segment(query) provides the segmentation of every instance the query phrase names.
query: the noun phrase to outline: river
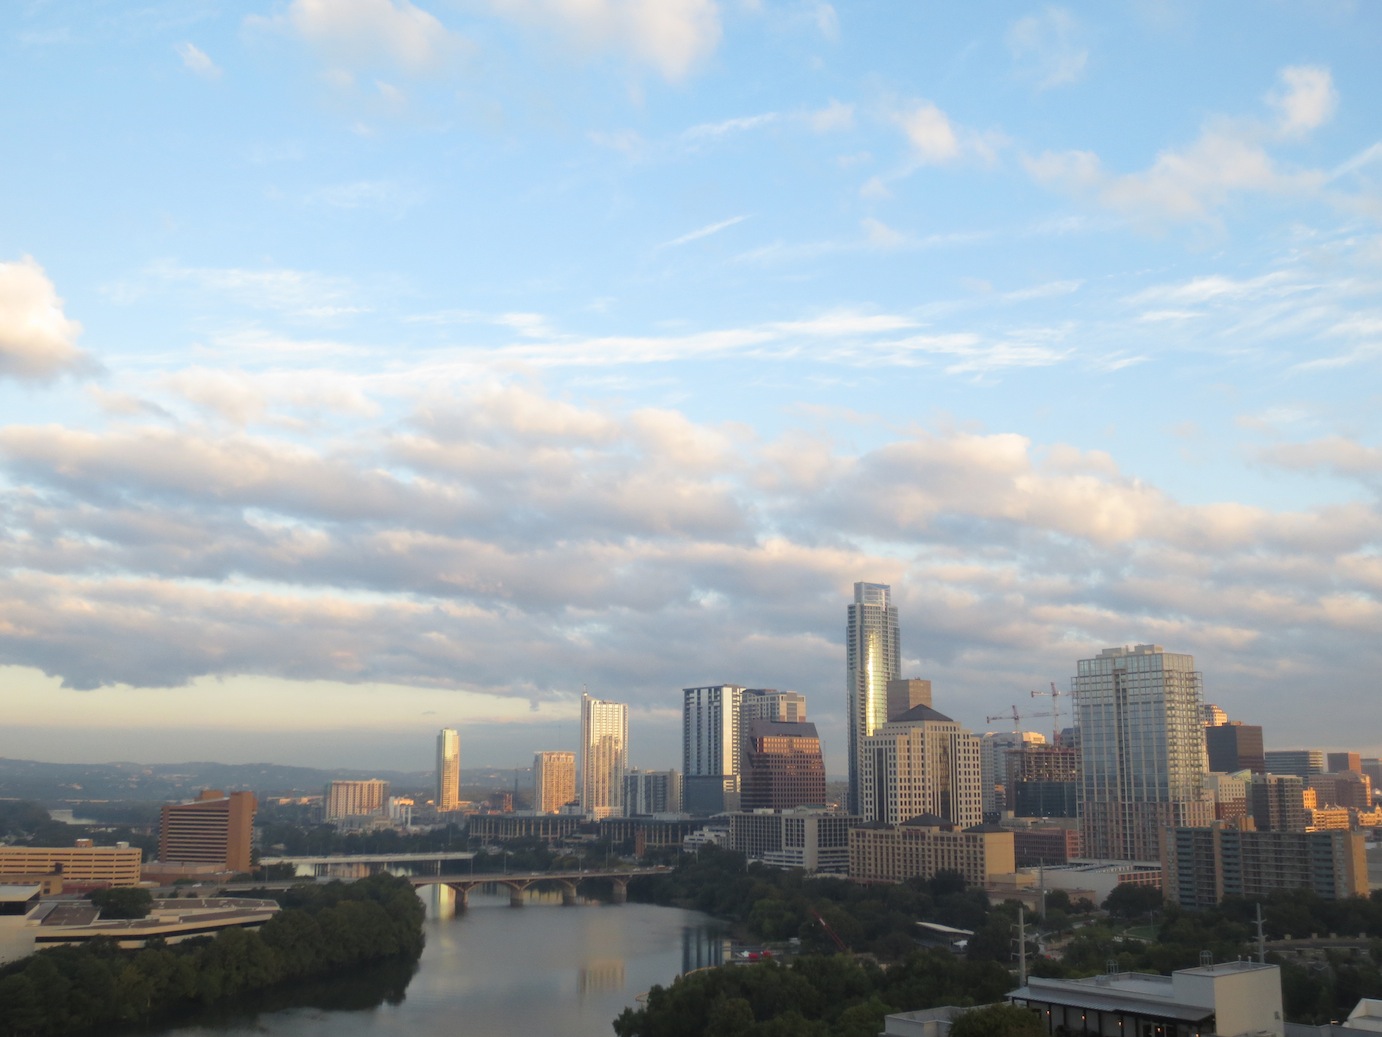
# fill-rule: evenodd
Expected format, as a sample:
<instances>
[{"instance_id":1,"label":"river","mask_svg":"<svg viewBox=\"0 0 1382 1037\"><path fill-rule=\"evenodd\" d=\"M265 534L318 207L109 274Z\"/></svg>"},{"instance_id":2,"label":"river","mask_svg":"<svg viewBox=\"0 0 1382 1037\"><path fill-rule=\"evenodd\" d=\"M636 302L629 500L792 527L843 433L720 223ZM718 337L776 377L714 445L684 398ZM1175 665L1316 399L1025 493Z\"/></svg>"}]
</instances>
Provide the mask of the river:
<instances>
[{"instance_id":1,"label":"river","mask_svg":"<svg viewBox=\"0 0 1382 1037\"><path fill-rule=\"evenodd\" d=\"M454 911L454 894L444 887L431 887L421 895L428 907L426 947L416 972L384 968L271 996L261 1004L209 1013L181 1026L148 1031L161 1037L560 1037L612 1037L611 1020L654 984L666 984L682 972L722 962L725 952L721 926L704 914L633 903L615 906L593 903L562 907L558 894L531 894L524 907L510 908L508 893L472 892L468 910Z\"/></svg>"}]
</instances>

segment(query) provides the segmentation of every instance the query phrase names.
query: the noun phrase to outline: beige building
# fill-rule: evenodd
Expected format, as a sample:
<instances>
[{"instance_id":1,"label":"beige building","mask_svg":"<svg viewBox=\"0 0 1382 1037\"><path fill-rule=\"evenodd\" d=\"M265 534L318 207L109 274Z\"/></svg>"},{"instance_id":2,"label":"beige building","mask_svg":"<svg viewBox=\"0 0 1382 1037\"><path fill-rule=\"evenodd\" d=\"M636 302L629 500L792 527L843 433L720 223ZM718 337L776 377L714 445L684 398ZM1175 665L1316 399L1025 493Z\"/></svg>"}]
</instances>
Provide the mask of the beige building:
<instances>
[{"instance_id":1,"label":"beige building","mask_svg":"<svg viewBox=\"0 0 1382 1037\"><path fill-rule=\"evenodd\" d=\"M596 820L623 814L623 786L628 757L628 704L595 699L582 693L581 762L581 808L586 817Z\"/></svg>"},{"instance_id":2,"label":"beige building","mask_svg":"<svg viewBox=\"0 0 1382 1037\"><path fill-rule=\"evenodd\" d=\"M952 719L925 705L915 706L862 740L858 763L861 816L895 826L920 815L931 814L964 829L982 822L981 750L979 739Z\"/></svg>"},{"instance_id":3,"label":"beige building","mask_svg":"<svg viewBox=\"0 0 1382 1037\"><path fill-rule=\"evenodd\" d=\"M325 821L336 821L351 817L387 814L390 783L379 779L333 781L325 788L323 796L323 816Z\"/></svg>"},{"instance_id":4,"label":"beige building","mask_svg":"<svg viewBox=\"0 0 1382 1037\"><path fill-rule=\"evenodd\" d=\"M44 894L85 889L138 886L140 880L142 851L124 844L111 847L99 847L84 839L71 847L23 847L0 844L0 883L13 883L26 880L42 884Z\"/></svg>"},{"instance_id":5,"label":"beige building","mask_svg":"<svg viewBox=\"0 0 1382 1037\"><path fill-rule=\"evenodd\" d=\"M1002 877L1012 878L1015 868L1013 832L993 826L983 825L962 829L934 816L925 816L897 825L873 822L853 828L849 834L849 874L852 879L871 882L898 882L914 877L929 878L942 871L957 871L969 885L984 886Z\"/></svg>"},{"instance_id":6,"label":"beige building","mask_svg":"<svg viewBox=\"0 0 1382 1037\"><path fill-rule=\"evenodd\" d=\"M751 860L758 860L775 867L800 868L810 873L847 873L850 859L850 832L863 821L858 816L802 807L779 811L765 810L731 813L728 842L730 848L743 853Z\"/></svg>"},{"instance_id":7,"label":"beige building","mask_svg":"<svg viewBox=\"0 0 1382 1037\"><path fill-rule=\"evenodd\" d=\"M438 812L454 812L460 808L460 756L459 733L454 729L441 729L438 733L436 744L436 776L435 807Z\"/></svg>"},{"instance_id":8,"label":"beige building","mask_svg":"<svg viewBox=\"0 0 1382 1037\"><path fill-rule=\"evenodd\" d=\"M576 798L576 765L574 751L540 751L535 754L533 768L534 794L533 807L537 813L555 814Z\"/></svg>"},{"instance_id":9,"label":"beige building","mask_svg":"<svg viewBox=\"0 0 1382 1037\"><path fill-rule=\"evenodd\" d=\"M194 802L179 804L165 804L162 809L160 824L159 863L215 864L230 872L248 872L251 868L252 828L257 802L253 794L245 791L226 794L219 790L204 790Z\"/></svg>"},{"instance_id":10,"label":"beige building","mask_svg":"<svg viewBox=\"0 0 1382 1037\"><path fill-rule=\"evenodd\" d=\"M1291 832L1261 832L1218 823L1208 828L1178 828L1167 831L1163 846L1162 866L1166 898L1193 910L1215 906L1226 896L1252 897L1283 889L1308 889L1325 901L1368 895L1367 862L1362 834L1345 831Z\"/></svg>"}]
</instances>

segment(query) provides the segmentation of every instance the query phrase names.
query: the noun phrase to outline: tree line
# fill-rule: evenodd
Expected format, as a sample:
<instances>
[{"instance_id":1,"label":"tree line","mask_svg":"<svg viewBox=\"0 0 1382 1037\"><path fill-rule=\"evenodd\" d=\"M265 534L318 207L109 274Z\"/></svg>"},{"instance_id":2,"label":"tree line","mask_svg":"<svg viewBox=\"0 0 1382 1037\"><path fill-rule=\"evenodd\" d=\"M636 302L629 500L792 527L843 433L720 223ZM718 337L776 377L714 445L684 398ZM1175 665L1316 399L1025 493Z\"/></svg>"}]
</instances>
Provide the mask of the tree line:
<instances>
[{"instance_id":1,"label":"tree line","mask_svg":"<svg viewBox=\"0 0 1382 1037\"><path fill-rule=\"evenodd\" d=\"M350 884L336 882L321 886L299 886L272 895L283 908L258 930L224 929L213 938L199 938L172 945L154 940L140 950L122 950L110 939L45 949L0 969L0 1034L4 1037L46 1037L151 1020L292 981L305 980L376 962L417 960L424 946L423 906L407 880L382 873Z\"/></svg>"}]
</instances>

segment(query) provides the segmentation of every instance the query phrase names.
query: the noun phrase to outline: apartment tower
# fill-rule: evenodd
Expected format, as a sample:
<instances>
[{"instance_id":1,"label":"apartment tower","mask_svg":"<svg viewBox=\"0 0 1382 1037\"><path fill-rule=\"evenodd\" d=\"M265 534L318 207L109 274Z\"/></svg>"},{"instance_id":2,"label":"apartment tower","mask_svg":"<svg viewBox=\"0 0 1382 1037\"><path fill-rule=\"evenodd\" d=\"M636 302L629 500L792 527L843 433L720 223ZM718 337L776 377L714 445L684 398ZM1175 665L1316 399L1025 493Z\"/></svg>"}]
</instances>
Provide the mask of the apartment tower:
<instances>
[{"instance_id":1,"label":"apartment tower","mask_svg":"<svg viewBox=\"0 0 1382 1037\"><path fill-rule=\"evenodd\" d=\"M689 813L709 814L738 809L743 757L743 700L746 689L741 686L724 684L683 689L683 786L684 808Z\"/></svg>"},{"instance_id":2,"label":"apartment tower","mask_svg":"<svg viewBox=\"0 0 1382 1037\"><path fill-rule=\"evenodd\" d=\"M581 766L581 806L585 815L596 820L623 814L623 782L627 766L628 738L628 704L599 700L582 693Z\"/></svg>"},{"instance_id":3,"label":"apartment tower","mask_svg":"<svg viewBox=\"0 0 1382 1037\"><path fill-rule=\"evenodd\" d=\"M558 814L565 805L574 801L576 797L575 777L576 773L575 753L568 751L540 751L535 753L533 769L534 793L533 807L538 814Z\"/></svg>"},{"instance_id":4,"label":"apartment tower","mask_svg":"<svg viewBox=\"0 0 1382 1037\"><path fill-rule=\"evenodd\" d=\"M231 872L250 872L252 831L257 802L252 792L243 791L226 794L219 790L203 790L194 802L164 805L161 810L159 844L159 862L166 863L216 864Z\"/></svg>"},{"instance_id":5,"label":"apartment tower","mask_svg":"<svg viewBox=\"0 0 1382 1037\"><path fill-rule=\"evenodd\" d=\"M436 756L436 809L440 812L453 812L459 809L460 799L460 752L458 731L454 729L441 729L437 735Z\"/></svg>"},{"instance_id":6,"label":"apartment tower","mask_svg":"<svg viewBox=\"0 0 1382 1037\"><path fill-rule=\"evenodd\" d=\"M1080 741L1081 779L1082 853L1088 857L1146 861L1159 860L1162 828L1207 825L1214 819L1214 805L1203 796L1206 755L1201 709L1202 683L1191 655L1170 653L1155 644L1104 649L1097 657L1078 661L1073 689Z\"/></svg>"},{"instance_id":7,"label":"apartment tower","mask_svg":"<svg viewBox=\"0 0 1382 1037\"><path fill-rule=\"evenodd\" d=\"M846 641L847 689L847 746L850 813L863 814L861 790L861 756L865 740L888 721L888 685L900 676L900 638L897 609L890 604L890 586L857 581L854 585L854 599L847 609Z\"/></svg>"}]
</instances>

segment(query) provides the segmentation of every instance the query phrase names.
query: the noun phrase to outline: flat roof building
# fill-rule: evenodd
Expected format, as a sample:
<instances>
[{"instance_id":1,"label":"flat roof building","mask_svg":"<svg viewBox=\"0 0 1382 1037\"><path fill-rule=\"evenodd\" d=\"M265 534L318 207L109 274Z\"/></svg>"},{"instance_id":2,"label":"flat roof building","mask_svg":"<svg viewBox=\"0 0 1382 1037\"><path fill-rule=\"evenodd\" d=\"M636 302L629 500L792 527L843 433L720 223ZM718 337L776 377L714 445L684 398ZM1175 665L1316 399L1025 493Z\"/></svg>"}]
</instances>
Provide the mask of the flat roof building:
<instances>
[{"instance_id":1,"label":"flat roof building","mask_svg":"<svg viewBox=\"0 0 1382 1037\"><path fill-rule=\"evenodd\" d=\"M251 868L252 831L257 802L252 792L242 791L226 794L219 790L204 790L194 802L179 804L164 804L160 821L159 862L166 863L218 864L229 872L248 872Z\"/></svg>"},{"instance_id":2,"label":"flat roof building","mask_svg":"<svg viewBox=\"0 0 1382 1037\"><path fill-rule=\"evenodd\" d=\"M1259 832L1218 824L1205 828L1178 828L1168 831L1163 847L1164 890L1166 898L1192 910L1216 906L1225 896L1254 897L1278 890L1307 889L1323 900L1332 901L1368 894L1367 864L1362 835L1346 831L1288 832Z\"/></svg>"},{"instance_id":3,"label":"flat roof building","mask_svg":"<svg viewBox=\"0 0 1382 1037\"><path fill-rule=\"evenodd\" d=\"M25 847L0 844L0 883L22 878L42 882L47 892L117 887L134 887L140 883L142 850L124 845L105 847L83 845L67 847ZM56 888L46 881L50 877L58 879Z\"/></svg>"},{"instance_id":4,"label":"flat roof building","mask_svg":"<svg viewBox=\"0 0 1382 1037\"><path fill-rule=\"evenodd\" d=\"M933 815L923 815L896 826L874 821L852 829L849 838L849 875L854 880L868 882L900 882L910 878L928 879L942 871L954 871L963 876L967 884L984 887L1002 876L1011 877L1015 871L1014 840L1012 832L992 825L978 825L963 829Z\"/></svg>"}]
</instances>

